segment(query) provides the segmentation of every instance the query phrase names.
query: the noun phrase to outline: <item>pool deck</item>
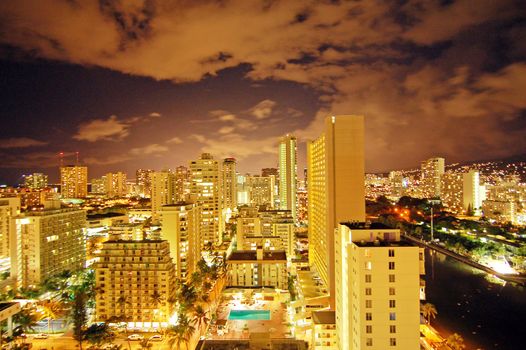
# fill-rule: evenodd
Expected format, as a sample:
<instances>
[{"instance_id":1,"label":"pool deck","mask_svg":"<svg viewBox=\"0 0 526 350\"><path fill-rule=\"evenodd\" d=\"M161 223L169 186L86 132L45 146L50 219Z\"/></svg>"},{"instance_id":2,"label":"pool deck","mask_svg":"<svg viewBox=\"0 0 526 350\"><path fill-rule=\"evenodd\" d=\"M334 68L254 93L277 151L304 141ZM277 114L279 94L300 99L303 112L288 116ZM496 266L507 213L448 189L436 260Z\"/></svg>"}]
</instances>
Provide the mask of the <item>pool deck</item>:
<instances>
[{"instance_id":1,"label":"pool deck","mask_svg":"<svg viewBox=\"0 0 526 350\"><path fill-rule=\"evenodd\" d=\"M227 292L223 292L222 299L217 310L218 320L226 320L228 331L221 336L213 326L206 339L249 339L250 332L269 332L272 338L286 338L289 331L286 306L280 302L277 296L272 301L266 300L262 297L250 301L235 299L235 293ZM270 320L228 320L228 316L231 309L236 310L270 310ZM244 329L246 324L248 330Z\"/></svg>"}]
</instances>

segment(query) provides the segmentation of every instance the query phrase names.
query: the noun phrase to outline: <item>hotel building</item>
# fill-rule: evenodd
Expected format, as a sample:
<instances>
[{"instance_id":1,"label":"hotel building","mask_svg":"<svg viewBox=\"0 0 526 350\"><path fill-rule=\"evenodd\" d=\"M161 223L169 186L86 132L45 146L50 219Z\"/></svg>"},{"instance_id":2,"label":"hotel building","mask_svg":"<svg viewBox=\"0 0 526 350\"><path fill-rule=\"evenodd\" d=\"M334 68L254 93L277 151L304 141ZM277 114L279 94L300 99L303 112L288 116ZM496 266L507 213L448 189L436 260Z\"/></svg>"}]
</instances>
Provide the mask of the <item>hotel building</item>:
<instances>
[{"instance_id":1,"label":"hotel building","mask_svg":"<svg viewBox=\"0 0 526 350\"><path fill-rule=\"evenodd\" d=\"M6 258L10 256L10 244L9 246L10 238L15 228L13 218L19 215L21 206L20 198L16 197L7 197L3 198L0 198L0 258Z\"/></svg>"},{"instance_id":2,"label":"hotel building","mask_svg":"<svg viewBox=\"0 0 526 350\"><path fill-rule=\"evenodd\" d=\"M441 178L445 171L445 158L431 158L421 162L421 182L422 194L425 198L440 197L441 195Z\"/></svg>"},{"instance_id":3,"label":"hotel building","mask_svg":"<svg viewBox=\"0 0 526 350\"><path fill-rule=\"evenodd\" d=\"M60 167L61 194L62 198L85 198L87 195L87 186L88 170L86 166L76 166L71 165Z\"/></svg>"},{"instance_id":4,"label":"hotel building","mask_svg":"<svg viewBox=\"0 0 526 350\"><path fill-rule=\"evenodd\" d=\"M296 197L297 183L297 144L296 137L290 135L286 135L280 139L279 148L279 191L280 209L285 210L289 210L292 212L292 216L296 221L296 211L297 201Z\"/></svg>"},{"instance_id":5,"label":"hotel building","mask_svg":"<svg viewBox=\"0 0 526 350\"><path fill-rule=\"evenodd\" d=\"M48 278L68 270L73 271L81 269L85 266L86 254L85 246L86 216L86 211L70 208L60 209L60 203L54 203L51 207L38 211L33 211L22 214L15 218L15 229L10 237L11 255L11 271L17 282L17 286L25 288L38 285Z\"/></svg>"},{"instance_id":6,"label":"hotel building","mask_svg":"<svg viewBox=\"0 0 526 350\"><path fill-rule=\"evenodd\" d=\"M363 223L340 223L335 243L336 317L336 327L339 350L377 349L382 350L391 349L420 350L419 340L420 310L420 275L425 273L423 249L400 240L400 231L379 225L369 227Z\"/></svg>"},{"instance_id":7,"label":"hotel building","mask_svg":"<svg viewBox=\"0 0 526 350\"><path fill-rule=\"evenodd\" d=\"M96 294L96 304L95 321L100 322L126 320L131 327L156 328L165 327L173 311L169 301L175 297L175 275L174 266L170 257L168 241L160 240L110 240L103 243L98 262L93 265L95 271L96 287L100 292Z\"/></svg>"},{"instance_id":8,"label":"hotel building","mask_svg":"<svg viewBox=\"0 0 526 350\"><path fill-rule=\"evenodd\" d=\"M197 268L197 263L201 257L200 220L201 209L196 204L181 202L176 204L166 205L161 208L162 239L167 240L170 247L170 255L175 265L175 275L177 279L186 280Z\"/></svg>"},{"instance_id":9,"label":"hotel building","mask_svg":"<svg viewBox=\"0 0 526 350\"><path fill-rule=\"evenodd\" d=\"M265 251L260 247L256 250L240 250L232 252L227 260L229 266L228 273L228 286L237 287L268 287L282 289L287 289L288 278L287 269L287 259L285 251Z\"/></svg>"},{"instance_id":10,"label":"hotel building","mask_svg":"<svg viewBox=\"0 0 526 350\"><path fill-rule=\"evenodd\" d=\"M326 118L322 135L314 141L308 143L308 211L309 225L308 229L309 241L309 262L315 269L326 286L329 286L330 300L330 306L334 309L335 282L334 275L334 232L340 222L345 221L365 221L364 148L364 117L355 115L339 115Z\"/></svg>"},{"instance_id":11,"label":"hotel building","mask_svg":"<svg viewBox=\"0 0 526 350\"><path fill-rule=\"evenodd\" d=\"M222 193L221 186L220 165L209 153L203 153L199 159L190 162L191 180L191 198L201 207L201 244L203 245L210 241L218 244L222 243L223 226L222 209Z\"/></svg>"}]
</instances>

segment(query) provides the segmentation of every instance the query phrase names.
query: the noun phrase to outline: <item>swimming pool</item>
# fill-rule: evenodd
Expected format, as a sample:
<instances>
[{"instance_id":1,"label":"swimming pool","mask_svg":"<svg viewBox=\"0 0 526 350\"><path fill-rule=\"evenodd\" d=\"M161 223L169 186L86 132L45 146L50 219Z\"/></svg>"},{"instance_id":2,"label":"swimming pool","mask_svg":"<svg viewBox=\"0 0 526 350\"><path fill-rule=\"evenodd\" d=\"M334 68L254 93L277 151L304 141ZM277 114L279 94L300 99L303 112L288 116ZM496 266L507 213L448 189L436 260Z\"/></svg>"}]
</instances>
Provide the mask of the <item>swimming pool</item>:
<instances>
[{"instance_id":1,"label":"swimming pool","mask_svg":"<svg viewBox=\"0 0 526 350\"><path fill-rule=\"evenodd\" d=\"M228 318L230 320L270 320L270 310L231 310L229 315Z\"/></svg>"}]
</instances>

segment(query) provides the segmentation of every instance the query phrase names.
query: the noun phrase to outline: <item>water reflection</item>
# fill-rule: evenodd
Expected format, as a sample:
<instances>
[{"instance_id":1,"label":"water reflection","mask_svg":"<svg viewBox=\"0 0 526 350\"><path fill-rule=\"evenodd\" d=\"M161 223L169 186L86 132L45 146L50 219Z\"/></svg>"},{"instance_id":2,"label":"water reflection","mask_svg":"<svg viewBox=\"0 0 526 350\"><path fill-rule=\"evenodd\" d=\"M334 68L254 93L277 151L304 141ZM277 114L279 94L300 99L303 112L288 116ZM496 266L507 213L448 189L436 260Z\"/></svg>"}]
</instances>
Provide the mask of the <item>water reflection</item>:
<instances>
[{"instance_id":1,"label":"water reflection","mask_svg":"<svg viewBox=\"0 0 526 350\"><path fill-rule=\"evenodd\" d=\"M493 276L439 253L426 251L426 290L428 302L434 303L438 311L437 320L433 323L439 331L449 333L455 332L459 333L476 349L507 349L511 350L524 349L524 339L522 335L522 328L526 323L526 293L525 289L503 281Z\"/></svg>"}]
</instances>

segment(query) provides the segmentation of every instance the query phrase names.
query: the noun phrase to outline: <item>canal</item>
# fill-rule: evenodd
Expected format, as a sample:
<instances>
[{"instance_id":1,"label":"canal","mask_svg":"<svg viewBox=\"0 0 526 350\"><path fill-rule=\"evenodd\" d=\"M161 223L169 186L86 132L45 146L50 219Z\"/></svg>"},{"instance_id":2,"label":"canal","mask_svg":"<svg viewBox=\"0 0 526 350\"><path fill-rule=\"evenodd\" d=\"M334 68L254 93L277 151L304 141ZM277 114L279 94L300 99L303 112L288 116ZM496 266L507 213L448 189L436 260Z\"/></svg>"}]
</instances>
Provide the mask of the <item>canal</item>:
<instances>
[{"instance_id":1,"label":"canal","mask_svg":"<svg viewBox=\"0 0 526 350\"><path fill-rule=\"evenodd\" d=\"M455 332L461 334L468 344L473 346L468 348L489 350L490 349L515 350L526 349L526 339L524 335L524 328L526 324L526 288L506 283L443 254L426 250L426 291L427 301L435 305L438 312L437 318L430 322L437 330L445 335Z\"/></svg>"}]
</instances>

